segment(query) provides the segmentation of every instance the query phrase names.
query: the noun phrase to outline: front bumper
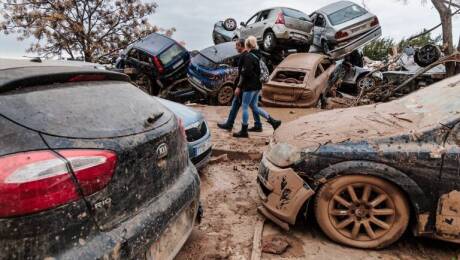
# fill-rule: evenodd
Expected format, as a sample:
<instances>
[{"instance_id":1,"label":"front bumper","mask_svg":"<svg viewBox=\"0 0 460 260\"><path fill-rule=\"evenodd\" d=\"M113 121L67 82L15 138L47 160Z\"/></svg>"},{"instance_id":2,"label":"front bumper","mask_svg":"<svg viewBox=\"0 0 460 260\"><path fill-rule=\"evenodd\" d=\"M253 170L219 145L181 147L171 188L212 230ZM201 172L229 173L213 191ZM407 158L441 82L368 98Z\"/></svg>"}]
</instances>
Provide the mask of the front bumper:
<instances>
[{"instance_id":1,"label":"front bumper","mask_svg":"<svg viewBox=\"0 0 460 260\"><path fill-rule=\"evenodd\" d=\"M167 257L174 257L186 241L191 232L198 212L200 188L200 179L194 166L190 164L188 167L168 190L159 197L155 199L145 208L136 215L128 219L118 227L108 232L98 232L93 236L86 238L84 243L78 244L67 250L62 250L53 258L60 259L103 259L107 258L122 259L144 259L147 253L151 251L158 244L162 245L169 241L171 237L171 233L176 231L169 229L178 227L177 223L189 223L186 227L180 226L182 235L173 243L173 247L169 246L167 252L161 252Z\"/></svg>"},{"instance_id":2,"label":"front bumper","mask_svg":"<svg viewBox=\"0 0 460 260\"><path fill-rule=\"evenodd\" d=\"M305 181L296 173L290 168L283 169L275 166L267 160L265 155L260 165L257 179L259 196L261 197L263 208L269 213L267 214L262 211L260 212L276 223L281 222L293 225L295 224L298 213L307 200L315 193Z\"/></svg>"}]
</instances>

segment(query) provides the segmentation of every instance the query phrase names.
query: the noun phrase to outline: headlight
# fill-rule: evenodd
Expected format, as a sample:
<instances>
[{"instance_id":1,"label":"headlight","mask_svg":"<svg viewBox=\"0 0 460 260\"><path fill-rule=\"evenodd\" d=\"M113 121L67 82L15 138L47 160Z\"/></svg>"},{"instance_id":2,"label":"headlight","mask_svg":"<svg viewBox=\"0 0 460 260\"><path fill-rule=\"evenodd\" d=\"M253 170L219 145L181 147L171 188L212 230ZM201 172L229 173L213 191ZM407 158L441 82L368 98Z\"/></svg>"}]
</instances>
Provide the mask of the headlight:
<instances>
[{"instance_id":1,"label":"headlight","mask_svg":"<svg viewBox=\"0 0 460 260\"><path fill-rule=\"evenodd\" d=\"M291 145L285 143L282 143L278 144L274 144L270 149L267 154L267 159L272 163L277 166L282 168L287 167L292 165L301 159L301 155L299 150L295 147Z\"/></svg>"}]
</instances>

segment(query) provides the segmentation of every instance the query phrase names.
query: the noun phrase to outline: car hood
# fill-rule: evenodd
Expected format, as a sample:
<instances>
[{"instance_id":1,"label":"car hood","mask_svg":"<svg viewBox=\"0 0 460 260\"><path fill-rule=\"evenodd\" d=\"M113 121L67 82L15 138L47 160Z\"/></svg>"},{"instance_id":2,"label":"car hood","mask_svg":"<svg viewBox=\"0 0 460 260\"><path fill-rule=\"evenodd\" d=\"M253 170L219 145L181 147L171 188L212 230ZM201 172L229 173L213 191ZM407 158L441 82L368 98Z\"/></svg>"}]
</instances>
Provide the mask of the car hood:
<instances>
[{"instance_id":1,"label":"car hood","mask_svg":"<svg viewBox=\"0 0 460 260\"><path fill-rule=\"evenodd\" d=\"M180 118L181 118L184 123L184 125L186 128L191 125L199 121L203 120L203 116L201 113L194 110L184 105L174 102L156 97L154 98L158 100L158 101L170 110L176 115Z\"/></svg>"}]
</instances>

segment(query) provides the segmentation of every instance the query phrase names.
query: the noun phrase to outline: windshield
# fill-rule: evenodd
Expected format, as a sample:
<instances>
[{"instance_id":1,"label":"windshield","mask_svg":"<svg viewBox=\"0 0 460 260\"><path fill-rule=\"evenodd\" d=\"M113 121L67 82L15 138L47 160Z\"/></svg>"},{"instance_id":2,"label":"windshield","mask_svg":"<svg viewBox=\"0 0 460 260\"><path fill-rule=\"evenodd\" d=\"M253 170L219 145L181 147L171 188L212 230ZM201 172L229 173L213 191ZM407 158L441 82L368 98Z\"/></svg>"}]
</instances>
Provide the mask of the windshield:
<instances>
[{"instance_id":1,"label":"windshield","mask_svg":"<svg viewBox=\"0 0 460 260\"><path fill-rule=\"evenodd\" d=\"M166 51L159 55L159 58L164 65L166 65L170 63L172 61L179 55L183 52L183 48L177 44L174 45L166 50Z\"/></svg>"},{"instance_id":2,"label":"windshield","mask_svg":"<svg viewBox=\"0 0 460 260\"><path fill-rule=\"evenodd\" d=\"M218 67L218 64L215 63L201 54L200 52L199 54L198 54L192 58L192 63L200 66L213 69Z\"/></svg>"},{"instance_id":3,"label":"windshield","mask_svg":"<svg viewBox=\"0 0 460 260\"><path fill-rule=\"evenodd\" d=\"M332 25L338 25L346 22L361 16L367 13L367 11L361 7L356 5L352 5L328 15L328 17Z\"/></svg>"}]
</instances>

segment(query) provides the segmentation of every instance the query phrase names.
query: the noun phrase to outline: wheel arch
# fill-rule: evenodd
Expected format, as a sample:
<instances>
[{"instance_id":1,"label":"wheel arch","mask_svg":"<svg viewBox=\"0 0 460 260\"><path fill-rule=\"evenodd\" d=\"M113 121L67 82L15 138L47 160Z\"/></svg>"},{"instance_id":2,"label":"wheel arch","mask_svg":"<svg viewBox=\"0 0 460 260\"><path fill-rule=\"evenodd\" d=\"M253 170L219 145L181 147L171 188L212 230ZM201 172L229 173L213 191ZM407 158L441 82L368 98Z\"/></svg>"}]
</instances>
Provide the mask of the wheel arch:
<instances>
[{"instance_id":1,"label":"wheel arch","mask_svg":"<svg viewBox=\"0 0 460 260\"><path fill-rule=\"evenodd\" d=\"M313 177L320 184L315 187L315 191L318 191L321 185L334 178L340 176L356 174L361 175L368 175L378 177L390 182L400 189L405 195L412 210L415 215L411 217L416 217L423 213L431 211L428 204L425 202L429 201L426 195L418 184L411 179L404 173L397 169L381 163L366 161L346 161L348 162L343 162L332 165L322 170Z\"/></svg>"}]
</instances>

